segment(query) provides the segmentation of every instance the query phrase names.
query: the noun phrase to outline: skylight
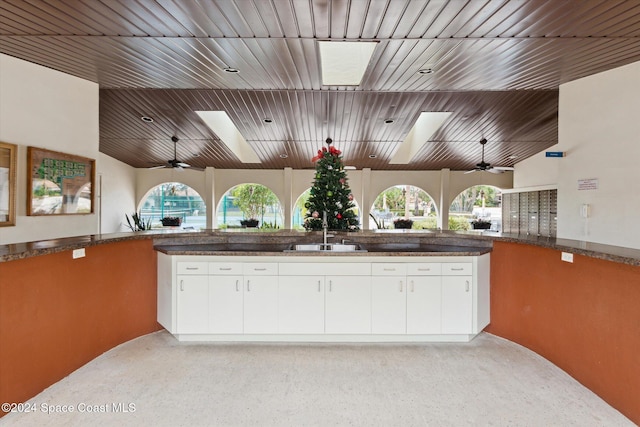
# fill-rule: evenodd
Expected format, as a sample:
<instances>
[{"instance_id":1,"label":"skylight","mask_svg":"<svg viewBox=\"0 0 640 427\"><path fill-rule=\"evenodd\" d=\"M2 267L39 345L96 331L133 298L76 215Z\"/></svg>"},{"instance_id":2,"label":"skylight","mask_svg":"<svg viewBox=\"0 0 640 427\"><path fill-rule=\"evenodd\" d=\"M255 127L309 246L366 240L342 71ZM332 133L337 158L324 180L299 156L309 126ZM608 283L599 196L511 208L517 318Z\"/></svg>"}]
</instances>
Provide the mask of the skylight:
<instances>
[{"instance_id":1,"label":"skylight","mask_svg":"<svg viewBox=\"0 0 640 427\"><path fill-rule=\"evenodd\" d=\"M319 41L322 75L322 84L329 86L356 86L360 84L370 61L377 43L375 42L356 42L334 41Z\"/></svg>"},{"instance_id":2,"label":"skylight","mask_svg":"<svg viewBox=\"0 0 640 427\"><path fill-rule=\"evenodd\" d=\"M260 159L241 134L225 111L195 111L204 122L239 159L242 163L261 163Z\"/></svg>"},{"instance_id":3,"label":"skylight","mask_svg":"<svg viewBox=\"0 0 640 427\"><path fill-rule=\"evenodd\" d=\"M439 128L452 113L450 112L422 112L413 127L408 134L406 138L400 145L389 164L408 164L415 155Z\"/></svg>"}]
</instances>

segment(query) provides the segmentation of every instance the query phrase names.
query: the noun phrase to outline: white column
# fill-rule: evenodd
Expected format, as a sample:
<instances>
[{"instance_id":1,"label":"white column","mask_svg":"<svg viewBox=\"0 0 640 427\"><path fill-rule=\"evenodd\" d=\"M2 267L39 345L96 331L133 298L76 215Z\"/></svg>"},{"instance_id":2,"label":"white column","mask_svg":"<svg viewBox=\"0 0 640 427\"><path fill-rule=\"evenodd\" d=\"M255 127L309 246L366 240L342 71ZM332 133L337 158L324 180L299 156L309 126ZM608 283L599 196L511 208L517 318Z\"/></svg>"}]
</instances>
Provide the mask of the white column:
<instances>
[{"instance_id":1,"label":"white column","mask_svg":"<svg viewBox=\"0 0 640 427\"><path fill-rule=\"evenodd\" d=\"M438 209L439 214L437 224L440 229L444 230L448 230L449 207L449 203L450 181L450 169L446 168L441 170L440 189L440 197Z\"/></svg>"},{"instance_id":2,"label":"white column","mask_svg":"<svg viewBox=\"0 0 640 427\"><path fill-rule=\"evenodd\" d=\"M370 229L370 209L372 204L370 200L371 196L370 194L371 182L371 168L362 168L361 195L361 201L360 210L362 225L362 229L366 230Z\"/></svg>"},{"instance_id":3,"label":"white column","mask_svg":"<svg viewBox=\"0 0 640 427\"><path fill-rule=\"evenodd\" d=\"M284 198L283 202L284 218L283 228L292 229L292 214L294 201L292 200L293 196L293 169L289 167L284 168L283 179L284 180L283 185Z\"/></svg>"},{"instance_id":4,"label":"white column","mask_svg":"<svg viewBox=\"0 0 640 427\"><path fill-rule=\"evenodd\" d=\"M205 202L207 215L206 216L206 226L208 229L217 228L217 215L215 201L216 201L215 194L215 168L211 167L207 167L204 174L205 180Z\"/></svg>"}]
</instances>

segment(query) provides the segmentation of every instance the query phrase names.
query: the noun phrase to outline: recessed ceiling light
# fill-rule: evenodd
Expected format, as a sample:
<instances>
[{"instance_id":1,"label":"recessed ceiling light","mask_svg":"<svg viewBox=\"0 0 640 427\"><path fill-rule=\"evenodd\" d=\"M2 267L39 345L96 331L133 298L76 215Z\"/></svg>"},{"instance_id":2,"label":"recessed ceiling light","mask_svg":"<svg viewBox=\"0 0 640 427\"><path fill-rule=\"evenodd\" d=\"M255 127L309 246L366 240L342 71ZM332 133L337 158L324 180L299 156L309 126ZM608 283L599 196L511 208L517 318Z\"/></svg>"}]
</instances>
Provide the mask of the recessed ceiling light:
<instances>
[{"instance_id":1,"label":"recessed ceiling light","mask_svg":"<svg viewBox=\"0 0 640 427\"><path fill-rule=\"evenodd\" d=\"M193 152L192 157L200 157L200 154L198 153L194 153Z\"/></svg>"},{"instance_id":2,"label":"recessed ceiling light","mask_svg":"<svg viewBox=\"0 0 640 427\"><path fill-rule=\"evenodd\" d=\"M288 154L284 153L283 153L278 156L283 159L284 159L288 158Z\"/></svg>"},{"instance_id":3,"label":"recessed ceiling light","mask_svg":"<svg viewBox=\"0 0 640 427\"><path fill-rule=\"evenodd\" d=\"M228 73L239 73L239 69L231 67L226 67L228 68L224 68L223 72L224 71Z\"/></svg>"},{"instance_id":4,"label":"recessed ceiling light","mask_svg":"<svg viewBox=\"0 0 640 427\"><path fill-rule=\"evenodd\" d=\"M269 118L265 118L262 120L266 123L272 123L273 121L273 120Z\"/></svg>"},{"instance_id":5,"label":"recessed ceiling light","mask_svg":"<svg viewBox=\"0 0 640 427\"><path fill-rule=\"evenodd\" d=\"M514 160L512 159L516 159L519 157L516 155L512 155L507 158Z\"/></svg>"},{"instance_id":6,"label":"recessed ceiling light","mask_svg":"<svg viewBox=\"0 0 640 427\"><path fill-rule=\"evenodd\" d=\"M371 159L373 159L377 158L377 155L376 154L370 154L367 156Z\"/></svg>"},{"instance_id":7,"label":"recessed ceiling light","mask_svg":"<svg viewBox=\"0 0 640 427\"><path fill-rule=\"evenodd\" d=\"M430 68L419 69L418 73L421 74L425 75L426 74L430 74L434 73L434 70L431 68Z\"/></svg>"},{"instance_id":8,"label":"recessed ceiling light","mask_svg":"<svg viewBox=\"0 0 640 427\"><path fill-rule=\"evenodd\" d=\"M384 121L385 124L389 124L394 123L394 119L390 118L386 119Z\"/></svg>"},{"instance_id":9,"label":"recessed ceiling light","mask_svg":"<svg viewBox=\"0 0 640 427\"><path fill-rule=\"evenodd\" d=\"M154 119L151 117L147 116L143 116L142 115L141 120L145 122L150 123L154 122Z\"/></svg>"}]
</instances>

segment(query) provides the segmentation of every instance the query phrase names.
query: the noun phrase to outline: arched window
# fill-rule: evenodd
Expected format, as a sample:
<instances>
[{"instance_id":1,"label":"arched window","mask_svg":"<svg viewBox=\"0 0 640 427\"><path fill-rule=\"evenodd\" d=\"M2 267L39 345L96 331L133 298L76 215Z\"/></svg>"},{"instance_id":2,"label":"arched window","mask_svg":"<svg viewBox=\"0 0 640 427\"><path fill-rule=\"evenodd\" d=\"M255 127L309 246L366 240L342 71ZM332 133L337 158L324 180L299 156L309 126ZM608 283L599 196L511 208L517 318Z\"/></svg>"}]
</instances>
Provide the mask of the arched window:
<instances>
[{"instance_id":1,"label":"arched window","mask_svg":"<svg viewBox=\"0 0 640 427\"><path fill-rule=\"evenodd\" d=\"M243 227L278 228L282 228L283 224L282 206L278 198L272 190L267 187L260 184L252 183L244 183L236 186L227 191L220 200L217 211L217 223L219 228L238 228Z\"/></svg>"},{"instance_id":2,"label":"arched window","mask_svg":"<svg viewBox=\"0 0 640 427\"><path fill-rule=\"evenodd\" d=\"M502 230L502 224L501 191L498 187L483 185L477 185L466 189L455 198L449 208L449 228L453 230L466 230L474 228L487 229L498 231Z\"/></svg>"},{"instance_id":3,"label":"arched window","mask_svg":"<svg viewBox=\"0 0 640 427\"><path fill-rule=\"evenodd\" d=\"M152 221L152 227L160 227L164 225L177 226L187 229L200 229L206 227L206 204L199 194L193 189L187 185L177 182L167 182L159 185L151 189L142 200L140 211L141 217L146 220L149 219Z\"/></svg>"},{"instance_id":4,"label":"arched window","mask_svg":"<svg viewBox=\"0 0 640 427\"><path fill-rule=\"evenodd\" d=\"M430 229L437 228L437 213L434 201L430 195L418 187L407 185L396 185L385 190L377 196L371 209L371 214L373 221L372 228L401 228Z\"/></svg>"}]
</instances>

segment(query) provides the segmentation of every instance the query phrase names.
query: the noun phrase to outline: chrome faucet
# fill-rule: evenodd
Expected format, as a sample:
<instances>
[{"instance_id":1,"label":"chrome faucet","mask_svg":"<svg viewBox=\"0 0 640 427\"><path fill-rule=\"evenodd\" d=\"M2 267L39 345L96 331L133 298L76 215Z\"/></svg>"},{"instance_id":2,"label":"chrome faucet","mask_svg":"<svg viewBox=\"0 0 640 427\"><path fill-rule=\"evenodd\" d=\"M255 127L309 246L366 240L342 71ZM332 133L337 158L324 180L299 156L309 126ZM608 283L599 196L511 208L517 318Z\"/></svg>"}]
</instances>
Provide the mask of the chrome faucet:
<instances>
[{"instance_id":1,"label":"chrome faucet","mask_svg":"<svg viewBox=\"0 0 640 427\"><path fill-rule=\"evenodd\" d=\"M333 234L328 234L328 229L327 212L323 211L322 227L323 229L323 247L326 248L328 244L327 239L331 237L335 237L335 235Z\"/></svg>"}]
</instances>

